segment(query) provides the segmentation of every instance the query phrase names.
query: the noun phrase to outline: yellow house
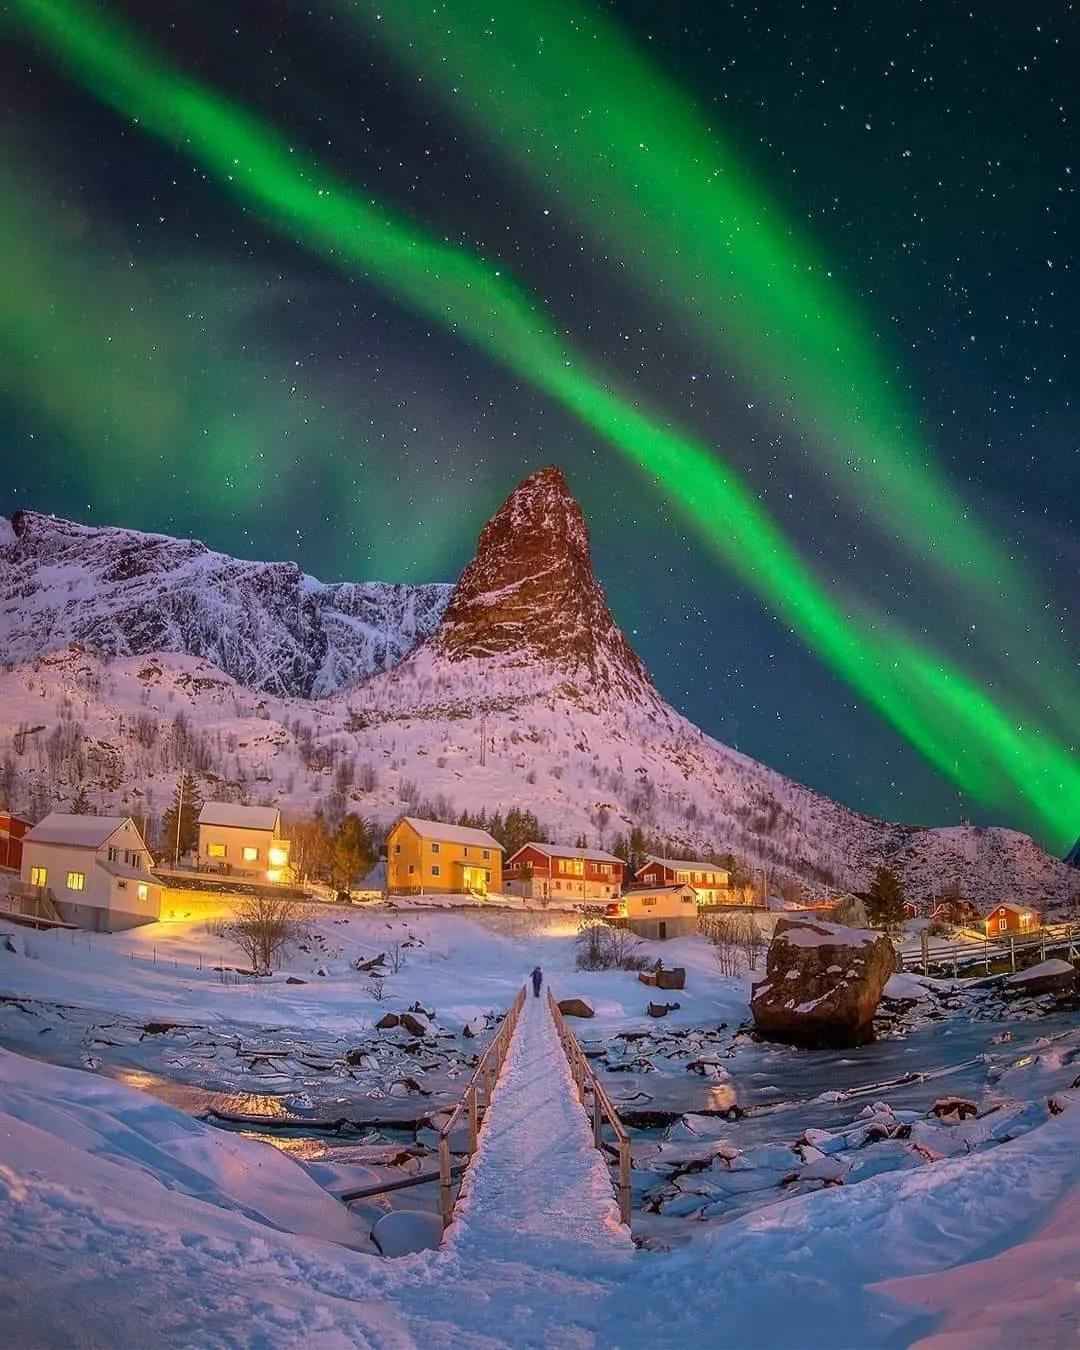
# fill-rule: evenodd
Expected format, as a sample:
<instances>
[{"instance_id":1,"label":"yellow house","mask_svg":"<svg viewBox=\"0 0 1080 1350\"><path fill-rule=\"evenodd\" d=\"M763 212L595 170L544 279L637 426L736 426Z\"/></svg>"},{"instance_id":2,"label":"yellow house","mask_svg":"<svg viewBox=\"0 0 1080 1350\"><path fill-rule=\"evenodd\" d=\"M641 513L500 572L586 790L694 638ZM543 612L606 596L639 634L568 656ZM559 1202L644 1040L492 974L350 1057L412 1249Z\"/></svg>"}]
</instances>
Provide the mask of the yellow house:
<instances>
[{"instance_id":1,"label":"yellow house","mask_svg":"<svg viewBox=\"0 0 1080 1350\"><path fill-rule=\"evenodd\" d=\"M502 890L502 847L487 831L405 816L390 829L387 838L387 889L390 894L457 893L485 894Z\"/></svg>"},{"instance_id":2,"label":"yellow house","mask_svg":"<svg viewBox=\"0 0 1080 1350\"><path fill-rule=\"evenodd\" d=\"M280 813L277 808L244 806L230 803L206 802L199 814L198 869L255 881L275 883L289 881L290 841L282 838Z\"/></svg>"}]
</instances>

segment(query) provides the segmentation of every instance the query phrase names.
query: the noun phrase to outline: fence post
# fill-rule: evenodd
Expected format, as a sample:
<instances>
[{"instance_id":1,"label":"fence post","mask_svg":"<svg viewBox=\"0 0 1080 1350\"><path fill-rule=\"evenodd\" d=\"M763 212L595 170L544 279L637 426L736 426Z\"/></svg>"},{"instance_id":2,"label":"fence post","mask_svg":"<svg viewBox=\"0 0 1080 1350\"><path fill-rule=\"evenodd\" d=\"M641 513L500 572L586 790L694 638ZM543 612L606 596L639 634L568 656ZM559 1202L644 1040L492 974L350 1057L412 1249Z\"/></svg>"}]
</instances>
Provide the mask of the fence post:
<instances>
[{"instance_id":1,"label":"fence post","mask_svg":"<svg viewBox=\"0 0 1080 1350\"><path fill-rule=\"evenodd\" d=\"M593 1092L593 1129L594 1147L599 1149L601 1145L602 1131L602 1110L599 1096L594 1087Z\"/></svg>"},{"instance_id":2,"label":"fence post","mask_svg":"<svg viewBox=\"0 0 1080 1350\"><path fill-rule=\"evenodd\" d=\"M477 1151L478 1137L479 1117L477 1097L475 1085L471 1085L468 1090L469 1096L469 1146L470 1156Z\"/></svg>"},{"instance_id":3,"label":"fence post","mask_svg":"<svg viewBox=\"0 0 1080 1350\"><path fill-rule=\"evenodd\" d=\"M924 977L928 977L929 957L929 934L928 929L923 929L921 936L921 948L923 972Z\"/></svg>"},{"instance_id":4,"label":"fence post","mask_svg":"<svg viewBox=\"0 0 1080 1350\"><path fill-rule=\"evenodd\" d=\"M620 1217L623 1224L630 1226L630 1144L629 1139L621 1139L619 1146L619 1199Z\"/></svg>"},{"instance_id":5,"label":"fence post","mask_svg":"<svg viewBox=\"0 0 1080 1350\"><path fill-rule=\"evenodd\" d=\"M1010 961L1011 969L1014 973L1016 969L1016 943L1015 934L1010 934Z\"/></svg>"},{"instance_id":6,"label":"fence post","mask_svg":"<svg viewBox=\"0 0 1080 1350\"><path fill-rule=\"evenodd\" d=\"M443 1229L449 1225L452 1213L451 1181L449 1144L447 1136L442 1135L439 1142L440 1184L440 1205Z\"/></svg>"}]
</instances>

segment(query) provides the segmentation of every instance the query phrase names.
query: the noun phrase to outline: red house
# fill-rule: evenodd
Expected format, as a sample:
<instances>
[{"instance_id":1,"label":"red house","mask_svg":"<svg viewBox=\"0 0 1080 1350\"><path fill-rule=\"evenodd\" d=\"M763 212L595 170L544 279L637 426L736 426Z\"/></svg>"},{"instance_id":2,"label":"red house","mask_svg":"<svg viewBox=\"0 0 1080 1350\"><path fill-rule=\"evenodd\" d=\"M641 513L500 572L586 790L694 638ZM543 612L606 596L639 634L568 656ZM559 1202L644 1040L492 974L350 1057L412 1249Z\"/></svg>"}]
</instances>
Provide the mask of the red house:
<instances>
[{"instance_id":1,"label":"red house","mask_svg":"<svg viewBox=\"0 0 1080 1350\"><path fill-rule=\"evenodd\" d=\"M508 858L504 867L504 890L523 897L545 899L608 900L618 898L622 890L624 865L621 859L604 851L533 842L524 845Z\"/></svg>"},{"instance_id":2,"label":"red house","mask_svg":"<svg viewBox=\"0 0 1080 1350\"><path fill-rule=\"evenodd\" d=\"M996 906L988 913L984 920L988 937L1031 932L1041 926L1040 915L1029 907L1007 902Z\"/></svg>"},{"instance_id":3,"label":"red house","mask_svg":"<svg viewBox=\"0 0 1080 1350\"><path fill-rule=\"evenodd\" d=\"M0 810L0 868L8 868L21 871L22 861L22 838L31 827L31 822Z\"/></svg>"},{"instance_id":4,"label":"red house","mask_svg":"<svg viewBox=\"0 0 1080 1350\"><path fill-rule=\"evenodd\" d=\"M635 874L633 884L634 888L652 888L690 884L695 889L699 905L721 903L726 899L730 881L728 871L713 864L699 861L673 859L650 856L645 863Z\"/></svg>"}]
</instances>

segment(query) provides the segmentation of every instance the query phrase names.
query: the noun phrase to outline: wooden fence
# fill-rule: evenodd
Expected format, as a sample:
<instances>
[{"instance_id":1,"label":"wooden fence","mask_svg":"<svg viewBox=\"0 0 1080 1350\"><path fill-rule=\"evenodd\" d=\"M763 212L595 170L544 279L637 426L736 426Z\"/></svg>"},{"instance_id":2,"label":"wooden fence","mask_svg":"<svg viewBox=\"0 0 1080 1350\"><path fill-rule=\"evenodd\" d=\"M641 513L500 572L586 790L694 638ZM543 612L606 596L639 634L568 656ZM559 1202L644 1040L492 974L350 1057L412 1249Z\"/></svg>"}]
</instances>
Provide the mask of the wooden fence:
<instances>
[{"instance_id":1,"label":"wooden fence","mask_svg":"<svg viewBox=\"0 0 1080 1350\"><path fill-rule=\"evenodd\" d=\"M617 1187L620 1217L625 1225L630 1226L630 1187L631 1165L630 1138L616 1110L574 1035L567 1024L549 988L548 1003L560 1040L567 1057L580 1101L592 1123L594 1146L601 1151L613 1154L618 1160L618 1180ZM605 1120L615 1137L615 1146L604 1140L603 1132Z\"/></svg>"},{"instance_id":2,"label":"wooden fence","mask_svg":"<svg viewBox=\"0 0 1080 1350\"><path fill-rule=\"evenodd\" d=\"M1007 962L1011 971L1017 970L1017 957L1036 957L1040 961L1046 960L1049 953L1064 952L1069 960L1080 960L1080 923L1063 923L1045 926L1025 934L1013 934L996 938L985 937L981 940L970 940L954 944L930 946L925 937L921 950L898 954L901 968L928 974L931 968L951 970L955 978L961 970L981 966L989 973L990 964Z\"/></svg>"}]
</instances>

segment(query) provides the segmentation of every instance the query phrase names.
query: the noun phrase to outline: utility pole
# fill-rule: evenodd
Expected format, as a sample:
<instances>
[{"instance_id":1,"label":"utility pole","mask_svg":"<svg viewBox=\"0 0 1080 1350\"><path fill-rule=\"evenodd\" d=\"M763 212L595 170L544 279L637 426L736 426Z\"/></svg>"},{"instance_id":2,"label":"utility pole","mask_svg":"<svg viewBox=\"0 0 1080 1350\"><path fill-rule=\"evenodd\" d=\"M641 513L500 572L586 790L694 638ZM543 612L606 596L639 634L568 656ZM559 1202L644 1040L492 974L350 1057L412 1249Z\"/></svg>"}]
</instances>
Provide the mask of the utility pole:
<instances>
[{"instance_id":1,"label":"utility pole","mask_svg":"<svg viewBox=\"0 0 1080 1350\"><path fill-rule=\"evenodd\" d=\"M487 721L486 716L482 717L481 726L480 766L486 766L487 738L486 731Z\"/></svg>"},{"instance_id":2,"label":"utility pole","mask_svg":"<svg viewBox=\"0 0 1080 1350\"><path fill-rule=\"evenodd\" d=\"M178 869L178 863L180 844L182 815L184 798L184 785L185 773L182 772L179 785L176 837L174 848L174 869Z\"/></svg>"}]
</instances>

